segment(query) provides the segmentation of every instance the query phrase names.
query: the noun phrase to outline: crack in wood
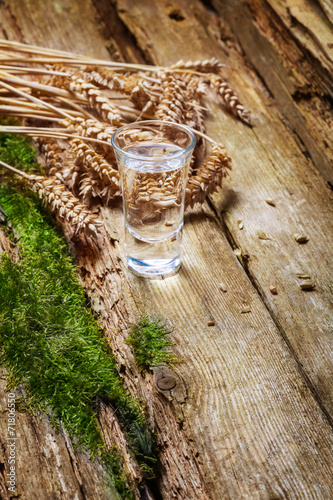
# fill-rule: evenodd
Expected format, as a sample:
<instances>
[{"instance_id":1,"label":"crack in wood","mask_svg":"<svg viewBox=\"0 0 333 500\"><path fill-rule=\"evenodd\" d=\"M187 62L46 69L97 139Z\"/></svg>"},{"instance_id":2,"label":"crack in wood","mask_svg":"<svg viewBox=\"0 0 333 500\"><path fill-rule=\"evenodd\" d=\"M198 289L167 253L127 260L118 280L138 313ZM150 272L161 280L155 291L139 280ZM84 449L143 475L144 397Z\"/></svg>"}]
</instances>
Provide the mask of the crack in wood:
<instances>
[{"instance_id":1,"label":"crack in wood","mask_svg":"<svg viewBox=\"0 0 333 500\"><path fill-rule=\"evenodd\" d=\"M70 460L73 470L75 476L77 480L83 499L87 499L86 498L84 490L83 483L79 469L77 463L73 448L69 437L68 434L64 428L62 428L62 432L64 437L66 448L67 448Z\"/></svg>"},{"instance_id":2,"label":"crack in wood","mask_svg":"<svg viewBox=\"0 0 333 500\"><path fill-rule=\"evenodd\" d=\"M141 48L134 30L131 30L130 25L126 20L128 16L127 11L118 4L117 0L105 1L107 0L91 0L97 12L104 27L105 35L107 39L112 40L116 47L118 54L112 53L110 57L129 62L137 61L144 64L153 64L153 63L147 52Z\"/></svg>"},{"instance_id":3,"label":"crack in wood","mask_svg":"<svg viewBox=\"0 0 333 500\"><path fill-rule=\"evenodd\" d=\"M286 11L289 17L291 26L301 31L309 37L317 48L322 51L327 58L328 63L332 62L331 61L327 54L322 50L322 46L318 41L316 37L310 29L306 26L292 13L292 9L288 6L287 5L286 10ZM316 4L316 6L319 6L322 13L322 15L326 17L326 15L324 12L321 8L319 4ZM328 17L327 20L329 22ZM296 36L295 39L297 40Z\"/></svg>"}]
</instances>

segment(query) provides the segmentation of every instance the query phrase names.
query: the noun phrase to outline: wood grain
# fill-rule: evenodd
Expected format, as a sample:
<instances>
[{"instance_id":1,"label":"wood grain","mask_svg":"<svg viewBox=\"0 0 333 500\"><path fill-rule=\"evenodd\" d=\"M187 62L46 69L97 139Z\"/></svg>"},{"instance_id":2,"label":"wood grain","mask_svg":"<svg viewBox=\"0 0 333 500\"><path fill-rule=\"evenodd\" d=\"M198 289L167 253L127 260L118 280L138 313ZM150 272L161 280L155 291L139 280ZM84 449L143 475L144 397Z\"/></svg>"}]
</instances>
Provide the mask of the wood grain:
<instances>
[{"instance_id":1,"label":"wood grain","mask_svg":"<svg viewBox=\"0 0 333 500\"><path fill-rule=\"evenodd\" d=\"M317 175L312 162L308 161L298 146L297 139L276 115L264 93L251 73L247 71L243 61L235 51L229 50L228 60L221 49L215 46L215 52L229 67L234 66L238 71L229 71L228 78L234 88L244 93L247 106L255 110L256 126L252 129L247 128L212 105L212 111L209 116L209 130L212 136L225 143L234 160L234 169L230 186L229 203L224 194L213 198L218 215L222 213L232 245L240 248L250 257L248 269L259 292L274 314L274 318L301 365L313 383L314 390L320 392L328 412L332 413L331 382L332 358L331 322L332 300L331 280L332 266L329 256L332 245L332 196L323 179ZM198 35L189 45L198 58L214 54L208 50L215 45L213 40L205 38L205 32L198 19L206 25L210 22L204 11L199 15L199 4L192 3L192 10L198 9L193 20L188 9L184 23L192 23L192 31ZM309 272L318 282L317 292L312 302L309 295L299 290L297 272ZM158 31L153 28L150 43L163 49L166 45L165 30ZM311 240L305 245L296 244L292 234L300 232L308 234ZM181 44L177 45L177 38L172 37L174 50L178 57L191 58L186 49L183 55ZM168 23L167 9L162 17L162 3L158 4L154 13L150 7L150 16L158 15ZM267 289L275 282L279 284L282 293L275 299ZM257 237L258 229L267 233L273 239L265 243ZM278 206L274 208L264 202L267 197L275 198ZM167 49L165 56L167 63L173 63L171 51ZM238 228L237 220L243 220L246 227L241 232ZM185 26L183 36L189 36L190 28ZM179 29L171 24L169 32ZM310 357L308 353L309 342L312 347ZM133 8L131 12L130 23L133 18Z\"/></svg>"},{"instance_id":2,"label":"wood grain","mask_svg":"<svg viewBox=\"0 0 333 500\"><path fill-rule=\"evenodd\" d=\"M304 156L298 142L299 132L296 128L296 137L276 117L275 111L268 106L264 109L258 102L256 111L261 118L254 131L259 149L254 150L254 141L243 134L239 137L238 147L234 148L234 136L223 117L212 123L213 129L221 131L225 136L227 147L233 148L233 157L236 163L233 180L237 188L237 201L230 210L223 207L223 200L215 198L216 207L227 225L233 245L238 246L250 255L247 271L254 283L300 365L301 370L332 419L333 414L331 377L333 372L332 361L332 307L333 303L332 288L332 225L333 221L332 192L313 169L315 162L309 161L310 154ZM297 273L310 273L316 284L316 292L306 293L300 290ZM292 236L296 233L306 233L310 239L306 245L298 245ZM267 57L275 75L284 75L274 58ZM259 240L256 235L259 228L273 239L266 242ZM270 90L279 99L280 86L271 80ZM270 284L278 287L278 294L275 298L269 291ZM276 201L276 207L271 207L264 202L268 196ZM312 110L312 122L325 118ZM237 222L241 218L244 222L244 230L238 231ZM247 48L255 38L250 33ZM330 124L326 123L325 133L329 135ZM263 65L259 67L261 76L265 70ZM252 169L245 178L249 164ZM289 108L286 100L284 110ZM288 124L294 128L292 119ZM240 30L241 36L245 38L244 32ZM293 102L291 93L288 101ZM245 15L240 14L240 18L245 19ZM291 89L293 80L289 79Z\"/></svg>"},{"instance_id":3,"label":"wood grain","mask_svg":"<svg viewBox=\"0 0 333 500\"><path fill-rule=\"evenodd\" d=\"M17 497L27 499L39 498L43 500L57 499L72 500L80 500L96 498L106 500L116 500L120 498L115 490L110 478L97 461L92 462L87 454L78 451L75 455L68 435L61 429L58 434L51 426L48 417L44 414L42 418L19 412L19 405L16 403L16 438L15 457ZM3 377L0 381L0 411L2 416L0 420L0 496L2 500L8 500L15 497L7 488L8 461L9 457L7 422L7 395L5 391L6 383ZM23 397L21 391L15 391L16 398ZM2 377L6 375L2 372Z\"/></svg>"},{"instance_id":4,"label":"wood grain","mask_svg":"<svg viewBox=\"0 0 333 500\"><path fill-rule=\"evenodd\" d=\"M283 16L277 2L268 2L260 0L252 0L247 3L240 1L223 3L215 0L214 5L222 15L228 19L234 35L242 49L275 100L280 111L298 140L301 151L310 158L326 180L332 184L333 166L332 143L332 110L331 97L333 93L332 76L332 62L333 52L328 42L318 45L315 51L311 51L306 43L302 43L297 37L297 31L292 21L291 10L286 6ZM311 3L304 2L303 6L296 7L298 14L302 9L311 14L311 34L307 38L316 39L316 29L320 30L322 26L321 18L318 13L318 9L311 10ZM326 22L327 29L333 36L333 26Z\"/></svg>"},{"instance_id":5,"label":"wood grain","mask_svg":"<svg viewBox=\"0 0 333 500\"><path fill-rule=\"evenodd\" d=\"M202 207L187 213L184 235L184 263L180 274L164 281L150 281L133 277L125 268L122 239L122 215L119 209L101 208L108 233L103 233L94 252L83 238L74 238L69 227L66 233L72 245L93 308L99 316L125 381L132 393L144 397L151 426L156 431L160 451L157 487L162 498L231 498L293 498L328 499L332 490L332 368L331 313L332 299L330 286L331 262L329 255L332 239L330 192L325 181L329 163L317 139L309 131L306 145L300 144L302 122L296 129L285 114L290 98L274 102L259 75L249 67L232 32L233 24L228 25L198 2L140 1L126 0L112 3L122 24L121 32L109 33L106 13L110 12L109 2L95 2L100 21L93 47L82 47L91 40L82 38L82 30L93 33L95 11L88 1L82 3L90 16L82 18L78 8L79 2L71 2L70 12L53 12L51 37L48 24L40 18L45 11L41 1L35 1L33 17L37 33L30 29L23 10L30 2L14 0L7 6L6 31L14 38L19 30L23 39L49 46L74 48L102 57L106 42L120 48L126 37L137 46L137 56L156 63L169 64L181 59L195 59L215 56L227 64L225 75L244 103L255 115L255 126L252 130L210 103L209 133L225 143L234 160L234 169L225 190ZM131 324L146 312L167 322L173 329L174 351L182 360L168 376L174 376L176 385L173 390L161 390L157 383L164 375L162 367L146 374L137 371L131 351L124 342ZM307 293L299 289L295 272L310 272L316 283L316 291ZM306 245L298 245L291 235L302 230L311 238ZM326 158L324 167L319 170L316 152ZM244 256L240 264L233 251L241 247ZM273 297L268 290L270 284L277 285L278 295ZM258 239L257 230L264 231L272 240ZM269 206L264 201L268 196L276 200L276 207ZM225 294L219 287L221 281L228 287ZM244 229L239 230L237 220L244 220ZM304 118L300 110L293 123ZM320 61L325 68L329 64L321 55ZM244 306L250 306L250 312L242 314ZM82 25L76 28L78 15ZM281 98L289 94L283 89ZM313 44L306 49L313 52Z\"/></svg>"}]
</instances>

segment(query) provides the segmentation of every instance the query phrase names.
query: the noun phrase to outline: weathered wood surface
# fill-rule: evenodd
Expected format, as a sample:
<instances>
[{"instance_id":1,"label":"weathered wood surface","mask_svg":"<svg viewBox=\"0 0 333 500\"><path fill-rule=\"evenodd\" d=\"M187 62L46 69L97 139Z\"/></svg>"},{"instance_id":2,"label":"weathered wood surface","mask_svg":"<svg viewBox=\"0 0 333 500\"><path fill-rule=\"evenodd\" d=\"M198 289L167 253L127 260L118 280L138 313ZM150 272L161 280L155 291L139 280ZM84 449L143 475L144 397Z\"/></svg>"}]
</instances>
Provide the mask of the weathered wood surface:
<instances>
[{"instance_id":1,"label":"weathered wood surface","mask_svg":"<svg viewBox=\"0 0 333 500\"><path fill-rule=\"evenodd\" d=\"M332 101L333 85L332 81L333 67L332 25L316 2L307 0L286 2L253 0L246 2L242 0L235 0L224 2L214 0L213 4L221 15L228 20L240 46L273 97L279 110L286 120L301 150L313 163L332 187L333 172L332 115Z\"/></svg>"},{"instance_id":2,"label":"weathered wood surface","mask_svg":"<svg viewBox=\"0 0 333 500\"><path fill-rule=\"evenodd\" d=\"M214 56L226 64L225 76L254 115L255 126L252 130L221 111L219 105L210 103L209 132L214 138L225 143L234 160L234 170L224 190L205 205L187 213L184 235L184 265L179 275L162 282L141 280L126 272L122 247L122 217L120 209L102 208L107 230L99 242L100 251L92 252L83 240L74 239L67 229L94 310L99 314L129 390L146 399L151 426L157 433L160 446L158 488L162 498L332 498L332 370L332 194L327 183L332 177L329 124L332 61L328 38L330 2L287 2L251 0L247 2L214 2L215 12L199 2L124 0L112 3L103 0L48 3L12 0L3 3L0 26L5 36L12 39L83 52L100 58L116 57L162 64ZM174 370L176 385L172 391L161 391L157 385L163 369L145 375L137 371L130 349L123 343L130 324L146 312L166 320L174 327L172 338L182 362ZM296 272L309 272L317 284L314 292L301 292ZM292 235L297 232L306 233L310 239L306 245L297 245ZM25 493L25 473L18 471L19 492ZM272 239L265 241L258 238L257 230L263 231ZM240 248L244 255L238 262L232 250ZM270 295L269 285L277 286L278 296ZM240 314L244 304L250 305L251 313ZM217 285L223 281L229 290L224 294ZM274 198L276 207L265 204L266 197ZM243 220L245 229L239 230L237 220ZM207 322L213 319L216 326L208 327Z\"/></svg>"},{"instance_id":3,"label":"weathered wood surface","mask_svg":"<svg viewBox=\"0 0 333 500\"><path fill-rule=\"evenodd\" d=\"M0 425L0 499L7 500L13 498L50 500L62 498L80 500L88 498L97 498L105 500L119 500L119 496L115 490L110 478L98 462L92 463L87 454L79 453L74 453L71 442L64 429L57 433L51 426L48 418L44 414L42 418L18 411L18 405L16 405L16 434L15 449L11 448L15 456L16 479L20 496L17 497L7 489L8 471L8 462L10 450L8 446L8 415L7 408L8 398L5 389L6 384L4 380L0 380L0 410L1 414ZM15 397L19 398L21 395L18 390ZM20 481L24 478L24 484Z\"/></svg>"}]
</instances>

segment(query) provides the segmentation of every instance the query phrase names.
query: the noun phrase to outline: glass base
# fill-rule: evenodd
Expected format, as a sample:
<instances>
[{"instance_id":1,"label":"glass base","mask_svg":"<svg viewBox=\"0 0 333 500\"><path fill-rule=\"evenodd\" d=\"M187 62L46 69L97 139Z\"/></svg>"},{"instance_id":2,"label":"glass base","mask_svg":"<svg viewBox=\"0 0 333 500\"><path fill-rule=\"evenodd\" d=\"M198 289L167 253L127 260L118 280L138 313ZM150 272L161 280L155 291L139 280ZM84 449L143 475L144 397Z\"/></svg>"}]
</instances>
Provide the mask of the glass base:
<instances>
[{"instance_id":1,"label":"glass base","mask_svg":"<svg viewBox=\"0 0 333 500\"><path fill-rule=\"evenodd\" d=\"M152 279L163 279L175 275L179 271L181 264L181 258L180 256L174 259L150 259L140 260L127 257L127 263L129 268L133 272L138 276L142 277L146 277Z\"/></svg>"},{"instance_id":2,"label":"glass base","mask_svg":"<svg viewBox=\"0 0 333 500\"><path fill-rule=\"evenodd\" d=\"M153 279L163 279L167 277L175 275L179 270L181 263L181 246L182 232L181 228L177 233L172 235L172 237L162 241L144 241L138 238L134 235L125 226L125 238L126 258L129 269L134 272L137 276L145 277Z\"/></svg>"}]
</instances>

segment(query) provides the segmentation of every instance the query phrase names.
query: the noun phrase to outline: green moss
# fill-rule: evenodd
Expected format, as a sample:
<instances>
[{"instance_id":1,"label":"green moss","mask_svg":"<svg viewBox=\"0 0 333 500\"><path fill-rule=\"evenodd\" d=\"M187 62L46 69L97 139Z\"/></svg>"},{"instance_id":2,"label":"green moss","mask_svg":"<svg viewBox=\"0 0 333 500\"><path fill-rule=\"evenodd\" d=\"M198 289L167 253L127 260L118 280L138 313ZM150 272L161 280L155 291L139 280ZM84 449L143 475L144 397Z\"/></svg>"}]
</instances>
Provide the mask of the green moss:
<instances>
[{"instance_id":1,"label":"green moss","mask_svg":"<svg viewBox=\"0 0 333 500\"><path fill-rule=\"evenodd\" d=\"M40 173L42 170L42 166L38 163L36 151L32 148L29 140L27 137L4 133L0 133L0 159L4 162L9 164L14 167L24 170L28 173L34 171ZM17 124L16 120L5 118L0 118L0 124L5 125ZM0 170L4 172L4 169Z\"/></svg>"},{"instance_id":2,"label":"green moss","mask_svg":"<svg viewBox=\"0 0 333 500\"><path fill-rule=\"evenodd\" d=\"M171 353L169 347L174 344L166 338L166 334L170 333L160 321L155 321L148 318L148 316L144 316L137 324L133 326L129 335L126 340L126 343L132 347L135 355L136 362L138 367L146 370L154 366L161 365L167 365L178 361L178 358Z\"/></svg>"},{"instance_id":3,"label":"green moss","mask_svg":"<svg viewBox=\"0 0 333 500\"><path fill-rule=\"evenodd\" d=\"M76 267L69 253L65 240L53 226L50 217L35 194L30 190L26 192L3 183L0 187L0 203L8 217L8 233L18 241L19 262L13 262L8 255L2 254L0 261L0 363L8 370L8 387L13 388L20 385L25 389L27 406L31 410L47 411L56 426L61 421L76 445L90 450L93 457L99 455L112 474L115 485L123 498L133 498L131 488L123 473L120 455L113 450L107 454L104 449L97 416L98 401L103 401L114 409L144 474L151 476L153 471L152 466L155 461L153 440L147 426L142 408L125 389L117 371L115 361L89 307L83 290L78 280ZM2 133L0 137L0 159L27 171L36 170L36 157L25 139Z\"/></svg>"},{"instance_id":4,"label":"green moss","mask_svg":"<svg viewBox=\"0 0 333 500\"><path fill-rule=\"evenodd\" d=\"M134 500L135 497L132 490L128 486L127 482L124 478L123 469L123 458L120 452L114 445L108 453L103 456L103 463L105 467L113 478L114 484L116 489L122 498L128 500Z\"/></svg>"},{"instance_id":5,"label":"green moss","mask_svg":"<svg viewBox=\"0 0 333 500\"><path fill-rule=\"evenodd\" d=\"M27 395L28 406L43 411L53 412L54 416L61 421L77 444L90 449L93 456L101 455L107 463L111 461L104 451L96 411L97 401L101 399L113 407L131 439L133 424L146 427L143 413L139 406L126 391L119 377L114 360L91 312L86 306L84 293L78 282L75 268L64 241L54 230L46 216L41 214L39 203L32 195L28 197L0 187L0 201L19 237L20 263L12 262L8 255L3 254L0 263L0 329L1 361L9 373L10 386L24 385ZM129 492L129 487L119 473L118 465L115 469L117 485L122 484L121 490ZM139 458L145 457L146 450L139 449Z\"/></svg>"}]
</instances>

